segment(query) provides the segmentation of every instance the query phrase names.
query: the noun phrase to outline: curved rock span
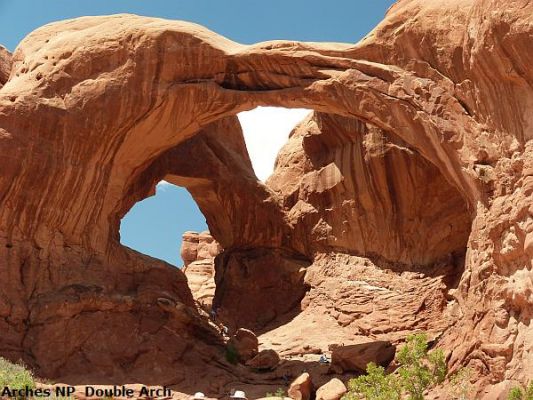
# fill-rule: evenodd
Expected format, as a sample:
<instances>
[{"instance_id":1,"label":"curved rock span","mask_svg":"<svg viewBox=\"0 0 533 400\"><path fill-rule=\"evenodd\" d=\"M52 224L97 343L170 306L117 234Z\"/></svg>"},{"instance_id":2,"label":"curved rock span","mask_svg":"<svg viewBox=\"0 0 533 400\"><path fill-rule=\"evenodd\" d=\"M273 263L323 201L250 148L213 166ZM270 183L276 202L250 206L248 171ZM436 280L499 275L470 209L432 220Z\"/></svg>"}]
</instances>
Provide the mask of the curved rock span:
<instances>
[{"instance_id":1,"label":"curved rock span","mask_svg":"<svg viewBox=\"0 0 533 400\"><path fill-rule=\"evenodd\" d=\"M402 0L391 7L384 20L358 44L308 43L276 41L246 46L228 40L194 24L128 15L83 18L46 25L24 39L13 54L0 50L0 356L23 360L45 377L74 382L170 384L182 392L222 393L239 381L254 386L280 383L280 374L258 375L225 362L220 331L197 308L182 271L119 245L119 220L136 202L154 193L155 185L161 178L188 188L205 215L212 235L224 250L215 260L216 293L213 302L226 326L258 329L263 341L282 354L324 351L325 342L372 338L400 343L409 332L429 330L447 353L449 368L471 367L481 388L506 380L524 382L533 375L533 139L533 4L525 0L455 0L449 2ZM255 178L235 113L262 105L311 108L315 111L296 128L278 157L274 175L264 185ZM302 327L313 334L298 338ZM290 338L290 345L277 343L281 337Z\"/></svg>"}]
</instances>

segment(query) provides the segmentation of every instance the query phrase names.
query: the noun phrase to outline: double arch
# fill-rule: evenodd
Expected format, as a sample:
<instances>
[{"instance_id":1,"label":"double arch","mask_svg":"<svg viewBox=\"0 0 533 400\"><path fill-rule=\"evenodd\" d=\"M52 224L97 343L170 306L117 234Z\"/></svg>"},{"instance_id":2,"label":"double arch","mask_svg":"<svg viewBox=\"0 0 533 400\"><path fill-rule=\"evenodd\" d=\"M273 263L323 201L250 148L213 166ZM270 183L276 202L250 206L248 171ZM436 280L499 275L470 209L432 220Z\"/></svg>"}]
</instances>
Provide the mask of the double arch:
<instances>
[{"instance_id":1,"label":"double arch","mask_svg":"<svg viewBox=\"0 0 533 400\"><path fill-rule=\"evenodd\" d=\"M218 120L261 105L310 108L318 111L361 119L400 137L436 166L448 181L455 186L472 208L482 195L468 155L472 152L474 133L479 127L454 95L452 82L437 74L427 64L413 72L356 58L361 49L347 45L327 45L290 42L270 42L249 46L234 43L196 25L125 15L86 19L78 30L66 31L69 22L58 23L32 33L16 51L13 77L2 90L4 101L2 123L14 136L23 135L23 129L35 132L33 140L47 146L62 163L51 167L54 183L32 181L39 173L27 173L24 184L35 188L45 183L49 201L46 207L36 204L27 204L38 217L31 225L18 228L29 236L35 235L36 226L60 229L67 241L81 242L96 250L104 251L117 236L119 219L129 208L125 203L125 196L147 166L164 153ZM29 129L20 122L21 103L39 124L39 128ZM75 209L79 216L74 224L67 216ZM81 185L75 195L64 188ZM16 103L5 106L6 99L16 97ZM31 108L27 103L36 99L39 105ZM32 147L35 160L43 159ZM73 164L77 173L67 173ZM11 201L16 202L18 193L13 193ZM34 169L40 169L42 164L36 162Z\"/></svg>"}]
</instances>

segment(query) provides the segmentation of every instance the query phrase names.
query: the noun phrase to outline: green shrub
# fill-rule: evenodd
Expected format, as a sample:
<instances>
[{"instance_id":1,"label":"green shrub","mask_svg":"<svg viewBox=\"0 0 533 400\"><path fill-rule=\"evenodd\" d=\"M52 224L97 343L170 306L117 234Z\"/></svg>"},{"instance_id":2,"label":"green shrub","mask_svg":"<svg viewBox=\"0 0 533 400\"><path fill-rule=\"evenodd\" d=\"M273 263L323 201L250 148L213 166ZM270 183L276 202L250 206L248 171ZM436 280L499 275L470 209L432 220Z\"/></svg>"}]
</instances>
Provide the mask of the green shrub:
<instances>
[{"instance_id":1,"label":"green shrub","mask_svg":"<svg viewBox=\"0 0 533 400\"><path fill-rule=\"evenodd\" d=\"M344 400L399 400L405 394L409 400L424 400L423 392L435 385L443 382L446 376L447 370L444 353L439 349L429 353L427 346L427 334L416 334L408 337L406 345L399 350L397 357L399 368L392 374L387 375L384 369L371 363L367 367L367 374L350 380L348 385L349 390Z\"/></svg>"},{"instance_id":2,"label":"green shrub","mask_svg":"<svg viewBox=\"0 0 533 400\"><path fill-rule=\"evenodd\" d=\"M17 390L24 389L27 387L30 389L35 388L35 382L32 373L28 370L21 364L14 364L3 358L0 358L0 388L8 387L9 389L13 390L13 389Z\"/></svg>"},{"instance_id":3,"label":"green shrub","mask_svg":"<svg viewBox=\"0 0 533 400\"><path fill-rule=\"evenodd\" d=\"M518 387L513 387L509 393L508 400L523 400L523 394L522 389Z\"/></svg>"},{"instance_id":4,"label":"green shrub","mask_svg":"<svg viewBox=\"0 0 533 400\"><path fill-rule=\"evenodd\" d=\"M424 400L423 394L425 390L434 385L444 381L447 372L444 354L440 348L428 354L426 333L408 336L406 345L399 351L397 359L400 365L398 371L401 387L409 395L408 400Z\"/></svg>"},{"instance_id":5,"label":"green shrub","mask_svg":"<svg viewBox=\"0 0 533 400\"><path fill-rule=\"evenodd\" d=\"M275 393L269 392L268 391L265 395L265 397L275 397L284 398L286 393L285 394L285 390L282 388L278 388Z\"/></svg>"},{"instance_id":6,"label":"green shrub","mask_svg":"<svg viewBox=\"0 0 533 400\"><path fill-rule=\"evenodd\" d=\"M533 400L533 379L525 389L524 389L520 387L516 387L512 388L509 394L508 399L509 400Z\"/></svg>"},{"instance_id":7,"label":"green shrub","mask_svg":"<svg viewBox=\"0 0 533 400\"><path fill-rule=\"evenodd\" d=\"M231 345L227 345L226 348L225 357L228 362L234 365L238 364L239 360L239 356L237 351L234 346Z\"/></svg>"},{"instance_id":8,"label":"green shrub","mask_svg":"<svg viewBox=\"0 0 533 400\"><path fill-rule=\"evenodd\" d=\"M363 375L353 379L348 382L348 393L342 398L345 400L357 400L361 399L372 400L399 400L401 397L401 388L398 380L396 376L386 374L384 368L373 363L367 365L367 375Z\"/></svg>"}]
</instances>

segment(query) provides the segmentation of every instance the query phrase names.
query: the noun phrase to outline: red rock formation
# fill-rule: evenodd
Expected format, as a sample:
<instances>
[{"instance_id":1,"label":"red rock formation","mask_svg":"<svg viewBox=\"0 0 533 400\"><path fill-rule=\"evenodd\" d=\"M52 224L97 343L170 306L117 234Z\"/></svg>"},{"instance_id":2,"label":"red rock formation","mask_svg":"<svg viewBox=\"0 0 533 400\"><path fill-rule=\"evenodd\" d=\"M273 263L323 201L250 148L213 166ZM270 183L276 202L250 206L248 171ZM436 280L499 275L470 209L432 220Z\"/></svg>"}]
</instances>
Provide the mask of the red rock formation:
<instances>
[{"instance_id":1,"label":"red rock formation","mask_svg":"<svg viewBox=\"0 0 533 400\"><path fill-rule=\"evenodd\" d=\"M188 285L195 300L206 310L210 310L216 287L214 277L215 272L214 261L215 257L220 253L221 247L208 232L196 233L198 232L185 232L183 236L181 250L181 256L184 262L183 272L187 278Z\"/></svg>"},{"instance_id":2,"label":"red rock formation","mask_svg":"<svg viewBox=\"0 0 533 400\"><path fill-rule=\"evenodd\" d=\"M0 355L23 359L45 376L65 379L134 380L173 384L183 390L223 393L239 373L224 363L217 332L198 314L183 272L119 245L119 220L135 202L153 193L156 182L164 178L189 189L205 215L212 234L225 250L216 271L217 290L215 304L236 311L236 299L246 299L247 314L229 315L236 324L258 319L249 313L267 313L258 324L273 323L296 303L296 323L320 311L347 336L356 327L377 336L424 329L435 330L453 368L471 366L481 387L507 380L526 381L533 372L531 313L533 308L533 136L531 48L533 4L527 1L463 0L450 1L402 0L392 6L383 22L356 45L314 44L278 41L242 46L192 24L126 15L84 18L47 25L28 36L17 48L10 67L9 55L0 53L0 85L0 112ZM234 113L261 105L314 108L318 113L299 128L278 161L277 175L265 186L254 177ZM288 296L285 285L264 287L252 278L267 273L269 282L296 282L296 291ZM351 291L345 296L332 285L340 280ZM208 375L213 386L199 387ZM299 262L309 265L301 278ZM390 312L378 320L379 309ZM392 305L391 298L401 299L401 305Z\"/></svg>"},{"instance_id":3,"label":"red rock formation","mask_svg":"<svg viewBox=\"0 0 533 400\"><path fill-rule=\"evenodd\" d=\"M338 251L370 256L375 255L388 260L408 264L428 264L455 252L464 253L470 230L470 218L465 201L453 186L449 184L435 166L424 159L417 151L395 136L355 119L317 113L298 126L278 157L275 172L266 184L283 197L289 220L295 231L305 233L295 237L300 241L293 244L297 248L307 245L306 253ZM312 236L303 242L300 237Z\"/></svg>"},{"instance_id":4,"label":"red rock formation","mask_svg":"<svg viewBox=\"0 0 533 400\"><path fill-rule=\"evenodd\" d=\"M0 46L0 88L6 83L9 78L10 73L11 69L12 60L12 56L10 52L2 46Z\"/></svg>"},{"instance_id":5,"label":"red rock formation","mask_svg":"<svg viewBox=\"0 0 533 400\"><path fill-rule=\"evenodd\" d=\"M255 334L251 331L243 328L239 328L231 338L228 342L227 346L233 349L241 362L244 363L252 359L259 353L258 348L258 340Z\"/></svg>"},{"instance_id":6,"label":"red rock formation","mask_svg":"<svg viewBox=\"0 0 533 400\"><path fill-rule=\"evenodd\" d=\"M309 373L305 372L297 377L290 385L288 390L288 394L292 399L297 400L310 400L314 387Z\"/></svg>"},{"instance_id":7,"label":"red rock formation","mask_svg":"<svg viewBox=\"0 0 533 400\"><path fill-rule=\"evenodd\" d=\"M340 373L345 371L358 372L364 372L370 362L387 368L394 358L396 349L389 342L381 341L370 342L347 346L336 346L332 349L331 366L331 370Z\"/></svg>"},{"instance_id":8,"label":"red rock formation","mask_svg":"<svg viewBox=\"0 0 533 400\"><path fill-rule=\"evenodd\" d=\"M251 359L246 362L246 366L259 370L272 370L276 368L280 362L280 358L276 351L271 349L268 349L257 352L259 353Z\"/></svg>"},{"instance_id":9,"label":"red rock formation","mask_svg":"<svg viewBox=\"0 0 533 400\"><path fill-rule=\"evenodd\" d=\"M190 231L184 233L182 239L182 246L180 252L180 254L184 262L184 273L187 267L192 263L206 260L212 262L217 255L222 251L221 247L207 231L199 233Z\"/></svg>"},{"instance_id":10,"label":"red rock formation","mask_svg":"<svg viewBox=\"0 0 533 400\"><path fill-rule=\"evenodd\" d=\"M216 272L215 277L216 289L213 305L218 311L219 316L226 326L232 329L243 327L256 330L263 328L270 323L274 323L299 308L300 302L308 289L304 280L306 269L309 265L309 261L300 255L279 249L261 248L240 250L225 250L215 261Z\"/></svg>"}]
</instances>

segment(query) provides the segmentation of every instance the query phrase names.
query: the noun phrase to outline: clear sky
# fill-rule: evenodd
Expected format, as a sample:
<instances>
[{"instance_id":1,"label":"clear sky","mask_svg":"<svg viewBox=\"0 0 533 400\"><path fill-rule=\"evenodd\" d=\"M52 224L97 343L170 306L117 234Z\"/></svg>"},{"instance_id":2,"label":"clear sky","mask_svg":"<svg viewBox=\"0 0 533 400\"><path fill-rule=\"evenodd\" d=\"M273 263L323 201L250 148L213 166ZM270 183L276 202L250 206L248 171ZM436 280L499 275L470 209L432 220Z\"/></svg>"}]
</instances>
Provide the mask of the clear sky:
<instances>
[{"instance_id":1,"label":"clear sky","mask_svg":"<svg viewBox=\"0 0 533 400\"><path fill-rule=\"evenodd\" d=\"M383 17L388 7L393 4L392 0L186 0L0 0L0 43L13 52L21 40L34 29L50 22L80 16L128 13L172 19L179 19L198 23L237 42L250 43L276 39L354 43L366 35ZM187 191L172 185L159 184L157 195L138 203L123 220L121 228L121 241L128 246L176 265L181 265L179 254L182 232L189 230L201 231L206 229L205 219ZM245 129L245 136L256 174L262 179L268 176L275 155L286 139L290 127L304 115L305 111L298 110L292 111L267 109L249 113L242 113L239 117ZM267 135L262 133L269 122Z\"/></svg>"},{"instance_id":2,"label":"clear sky","mask_svg":"<svg viewBox=\"0 0 533 400\"><path fill-rule=\"evenodd\" d=\"M285 144L292 129L312 111L307 109L290 109L275 107L258 107L252 110L239 113L238 117L242 128L245 141L255 174L263 183L272 174L274 167L276 157L281 147Z\"/></svg>"}]
</instances>

